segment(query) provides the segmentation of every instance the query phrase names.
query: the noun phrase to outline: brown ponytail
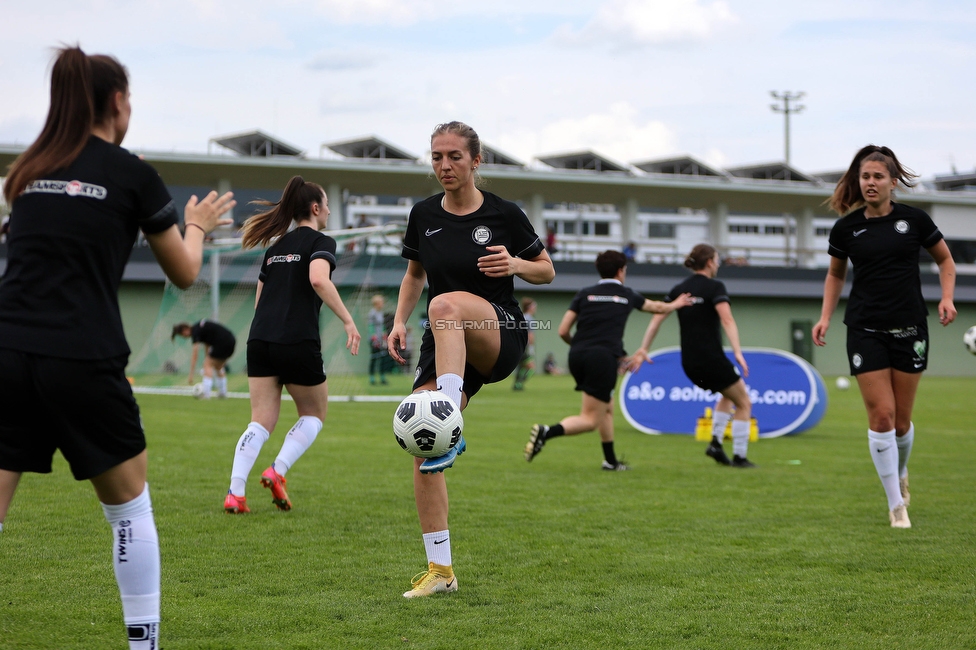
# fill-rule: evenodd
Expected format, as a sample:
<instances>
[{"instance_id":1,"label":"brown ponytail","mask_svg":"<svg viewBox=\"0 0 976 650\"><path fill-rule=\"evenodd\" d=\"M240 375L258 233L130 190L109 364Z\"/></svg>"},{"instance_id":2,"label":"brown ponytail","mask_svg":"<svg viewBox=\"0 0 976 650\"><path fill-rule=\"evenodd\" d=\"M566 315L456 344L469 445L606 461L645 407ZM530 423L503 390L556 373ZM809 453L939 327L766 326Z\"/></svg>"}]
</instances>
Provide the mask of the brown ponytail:
<instances>
[{"instance_id":1,"label":"brown ponytail","mask_svg":"<svg viewBox=\"0 0 976 650\"><path fill-rule=\"evenodd\" d=\"M242 228L242 247L246 249L260 245L265 247L273 238L286 234L292 221L301 221L311 216L311 204L320 202L325 194L324 189L316 183L304 181L302 177L296 175L289 180L280 200L276 203L264 200L253 201L250 203L273 208L257 214L247 219Z\"/></svg>"},{"instance_id":2,"label":"brown ponytail","mask_svg":"<svg viewBox=\"0 0 976 650\"><path fill-rule=\"evenodd\" d=\"M841 215L845 214L853 208L859 207L864 201L860 188L859 177L862 164L871 161L881 162L886 165L891 178L896 179L904 185L911 188L914 184L912 180L918 177L910 169L903 167L891 149L885 146L868 145L858 151L848 169L838 182L832 196L827 202L832 210Z\"/></svg>"},{"instance_id":3,"label":"brown ponytail","mask_svg":"<svg viewBox=\"0 0 976 650\"><path fill-rule=\"evenodd\" d=\"M713 259L717 251L712 245L702 243L695 246L693 248L682 264L693 271L699 271L704 269L709 261Z\"/></svg>"},{"instance_id":4,"label":"brown ponytail","mask_svg":"<svg viewBox=\"0 0 976 650\"><path fill-rule=\"evenodd\" d=\"M111 106L111 96L118 91L127 92L128 81L125 69L115 58L103 55L87 56L79 46L60 48L52 70L50 108L42 131L32 145L11 164L4 187L4 197L9 205L32 182L51 172L65 168L73 162L85 147L94 125L106 120Z\"/></svg>"}]
</instances>

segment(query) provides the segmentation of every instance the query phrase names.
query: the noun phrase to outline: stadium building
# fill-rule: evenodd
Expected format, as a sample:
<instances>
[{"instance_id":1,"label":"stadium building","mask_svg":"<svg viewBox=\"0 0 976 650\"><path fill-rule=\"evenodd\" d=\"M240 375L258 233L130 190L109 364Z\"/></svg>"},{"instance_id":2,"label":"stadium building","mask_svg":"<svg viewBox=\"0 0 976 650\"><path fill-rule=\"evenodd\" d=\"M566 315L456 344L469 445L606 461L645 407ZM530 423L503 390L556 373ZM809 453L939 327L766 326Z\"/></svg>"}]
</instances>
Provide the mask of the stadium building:
<instances>
[{"instance_id":1,"label":"stadium building","mask_svg":"<svg viewBox=\"0 0 976 650\"><path fill-rule=\"evenodd\" d=\"M534 287L516 280L517 294L534 296L540 305L536 317L552 326L537 332L537 356L552 352L563 366L568 348L556 335L556 326L576 290L598 279L592 263L598 251L633 247L627 284L648 297L659 298L687 274L680 262L695 243L706 241L720 249L724 263L719 276L730 292L743 346L783 348L809 359L825 375L847 374L840 304L826 348L813 349L809 332L819 315L827 256L827 236L836 218L824 206L843 171L809 174L781 162L719 169L688 156L624 164L589 150L544 156L525 162L487 145L481 172L484 189L521 204L540 236L552 239L557 276L551 285ZM324 186L329 197L334 232L404 222L414 202L441 190L426 160L374 136L323 144L316 158L261 131L211 139L208 154L140 152L161 174L178 205L211 189L234 190L238 203L233 215L237 227L255 210L247 203L258 198L276 200L289 177L299 174ZM943 232L959 268L956 295L959 320L955 326L931 328L931 373L949 375L976 375L976 358L960 353L962 332L976 321L976 172L938 176L911 190L901 189L898 199L928 211ZM399 257L399 236L386 231L340 249L357 260L340 269L335 279L347 299L357 292L384 292L391 311L406 262ZM133 251L120 295L126 330L135 357L160 315L164 277L143 242ZM215 269L203 279L221 286L212 308L223 318L216 299L230 291L229 285L253 285L256 275L243 271L221 274ZM922 288L933 312L940 295L936 267L923 251ZM637 346L648 319L634 317L625 335L629 351ZM678 344L677 322L670 319L658 337L658 347ZM0 145L0 169L5 169L24 148ZM0 243L0 271L5 266L6 250ZM365 327L365 311L359 319L361 332ZM220 237L234 237L231 229Z\"/></svg>"}]
</instances>

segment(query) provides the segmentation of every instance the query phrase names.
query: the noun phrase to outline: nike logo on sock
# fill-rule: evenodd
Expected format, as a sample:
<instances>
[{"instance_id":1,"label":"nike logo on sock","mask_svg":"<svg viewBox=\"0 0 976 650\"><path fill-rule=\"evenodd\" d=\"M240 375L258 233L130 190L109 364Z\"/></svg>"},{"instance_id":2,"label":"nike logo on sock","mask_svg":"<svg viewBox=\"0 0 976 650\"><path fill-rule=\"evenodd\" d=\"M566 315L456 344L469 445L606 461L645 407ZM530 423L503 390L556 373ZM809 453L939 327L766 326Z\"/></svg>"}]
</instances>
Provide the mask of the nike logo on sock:
<instances>
[{"instance_id":1,"label":"nike logo on sock","mask_svg":"<svg viewBox=\"0 0 976 650\"><path fill-rule=\"evenodd\" d=\"M890 449L890 445L887 447L886 447L883 449L876 448L875 451L878 453L883 453Z\"/></svg>"},{"instance_id":2,"label":"nike logo on sock","mask_svg":"<svg viewBox=\"0 0 976 650\"><path fill-rule=\"evenodd\" d=\"M439 540L435 540L433 543L436 545L443 543L447 541L447 538Z\"/></svg>"}]
</instances>

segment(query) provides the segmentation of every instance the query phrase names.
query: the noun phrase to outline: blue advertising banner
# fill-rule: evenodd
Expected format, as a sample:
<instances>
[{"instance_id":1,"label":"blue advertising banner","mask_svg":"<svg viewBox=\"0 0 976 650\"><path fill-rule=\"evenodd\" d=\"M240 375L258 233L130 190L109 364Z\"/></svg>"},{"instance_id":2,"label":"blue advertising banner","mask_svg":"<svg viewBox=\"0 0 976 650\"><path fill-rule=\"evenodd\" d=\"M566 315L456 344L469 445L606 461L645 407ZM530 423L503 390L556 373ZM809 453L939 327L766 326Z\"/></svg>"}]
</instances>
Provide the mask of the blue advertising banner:
<instances>
[{"instance_id":1,"label":"blue advertising banner","mask_svg":"<svg viewBox=\"0 0 976 650\"><path fill-rule=\"evenodd\" d=\"M757 421L760 439L799 433L816 425L824 415L827 407L826 387L818 371L802 358L781 350L761 348L743 348L743 354L749 367L749 377L744 380L753 405L752 415ZM624 376L619 393L620 406L625 417L636 429L649 434L673 433L694 435L698 418L703 416L706 407L713 408L722 395L696 387L686 376L681 366L680 348L664 348L650 353L650 363L644 363L638 371ZM731 350L726 350L726 355L737 367Z\"/></svg>"}]
</instances>

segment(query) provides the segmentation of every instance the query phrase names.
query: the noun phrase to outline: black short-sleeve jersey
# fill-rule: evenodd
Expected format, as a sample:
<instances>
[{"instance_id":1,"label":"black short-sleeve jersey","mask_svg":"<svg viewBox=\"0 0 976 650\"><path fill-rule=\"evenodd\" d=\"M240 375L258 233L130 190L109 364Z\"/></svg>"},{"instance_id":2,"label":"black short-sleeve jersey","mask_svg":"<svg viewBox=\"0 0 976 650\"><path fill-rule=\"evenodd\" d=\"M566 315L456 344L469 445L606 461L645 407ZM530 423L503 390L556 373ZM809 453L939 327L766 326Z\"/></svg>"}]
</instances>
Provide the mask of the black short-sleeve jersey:
<instances>
[{"instance_id":1,"label":"black short-sleeve jersey","mask_svg":"<svg viewBox=\"0 0 976 650\"><path fill-rule=\"evenodd\" d=\"M310 283L309 268L312 260L322 258L330 263L330 272L336 267L336 243L334 239L309 227L299 227L283 236L269 248L265 254L259 278L263 285L249 334L249 339L281 344L297 343L306 340L320 341L319 314L322 302Z\"/></svg>"},{"instance_id":2,"label":"black short-sleeve jersey","mask_svg":"<svg viewBox=\"0 0 976 650\"><path fill-rule=\"evenodd\" d=\"M437 295L453 291L464 291L477 295L514 313L521 313L514 297L514 277L490 278L477 268L477 259L491 253L485 247L503 244L512 256L531 260L542 253L544 247L525 214L517 205L488 192L483 192L484 202L475 212L460 216L449 213L442 206L443 192L415 204L411 211L403 241L402 256L410 260L419 261L427 274L428 302Z\"/></svg>"},{"instance_id":3,"label":"black short-sleeve jersey","mask_svg":"<svg viewBox=\"0 0 976 650\"><path fill-rule=\"evenodd\" d=\"M720 327L720 319L715 307L719 303L730 302L724 283L696 272L674 287L667 296L668 303L674 300L684 293L691 293L694 303L677 311L680 325L680 341L682 353L682 362L687 365L688 360L698 359L707 360L724 355Z\"/></svg>"},{"instance_id":4,"label":"black short-sleeve jersey","mask_svg":"<svg viewBox=\"0 0 976 650\"><path fill-rule=\"evenodd\" d=\"M640 310L644 303L644 297L614 279L605 279L595 285L582 289L574 297L568 309L577 313L576 331L572 339L571 352L594 348L603 349L618 357L625 356L622 339L628 318L632 310Z\"/></svg>"},{"instance_id":5,"label":"black short-sleeve jersey","mask_svg":"<svg viewBox=\"0 0 976 650\"><path fill-rule=\"evenodd\" d=\"M841 259L850 259L853 266L853 282L844 321L848 326L871 329L892 329L916 325L925 321L928 312L922 295L919 268L919 248L931 248L944 237L927 213L919 209L898 203L893 203L891 213L882 217L865 218L863 207L837 220L829 236L829 255Z\"/></svg>"},{"instance_id":6,"label":"black short-sleeve jersey","mask_svg":"<svg viewBox=\"0 0 976 650\"><path fill-rule=\"evenodd\" d=\"M195 343L203 343L209 346L224 347L233 347L236 342L234 334L226 327L216 322L205 319L203 319L191 327L191 340Z\"/></svg>"},{"instance_id":7,"label":"black short-sleeve jersey","mask_svg":"<svg viewBox=\"0 0 976 650\"><path fill-rule=\"evenodd\" d=\"M104 359L128 354L117 298L120 282L139 229L148 235L161 232L178 223L178 214L169 193L154 168L126 150L92 135L79 156L68 166L32 182L13 201L8 238L8 264L0 285L0 347L68 359Z\"/></svg>"}]
</instances>

